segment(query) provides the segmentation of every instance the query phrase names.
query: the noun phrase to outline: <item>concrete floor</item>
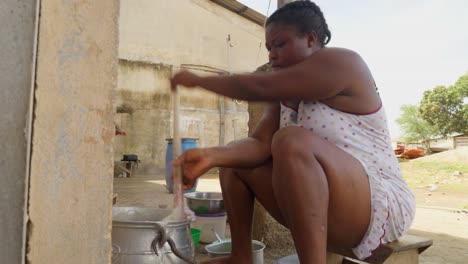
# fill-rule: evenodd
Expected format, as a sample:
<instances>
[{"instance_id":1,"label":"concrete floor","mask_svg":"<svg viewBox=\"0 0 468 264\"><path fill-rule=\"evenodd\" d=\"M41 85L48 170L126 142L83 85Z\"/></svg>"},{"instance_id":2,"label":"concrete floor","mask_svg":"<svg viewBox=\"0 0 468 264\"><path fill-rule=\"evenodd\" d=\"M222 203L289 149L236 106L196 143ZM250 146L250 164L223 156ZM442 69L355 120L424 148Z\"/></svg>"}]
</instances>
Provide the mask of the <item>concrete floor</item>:
<instances>
[{"instance_id":1,"label":"concrete floor","mask_svg":"<svg viewBox=\"0 0 468 264\"><path fill-rule=\"evenodd\" d=\"M161 206L170 208L173 203L173 194L170 194L166 189L166 183L163 175L145 176L137 176L139 175L129 178L114 178L114 193L118 193L117 200L117 205L120 206L145 207L153 207L157 208ZM197 191L202 191L221 192L221 188L219 184L218 175L216 174L209 174L202 177L199 181Z\"/></svg>"}]
</instances>

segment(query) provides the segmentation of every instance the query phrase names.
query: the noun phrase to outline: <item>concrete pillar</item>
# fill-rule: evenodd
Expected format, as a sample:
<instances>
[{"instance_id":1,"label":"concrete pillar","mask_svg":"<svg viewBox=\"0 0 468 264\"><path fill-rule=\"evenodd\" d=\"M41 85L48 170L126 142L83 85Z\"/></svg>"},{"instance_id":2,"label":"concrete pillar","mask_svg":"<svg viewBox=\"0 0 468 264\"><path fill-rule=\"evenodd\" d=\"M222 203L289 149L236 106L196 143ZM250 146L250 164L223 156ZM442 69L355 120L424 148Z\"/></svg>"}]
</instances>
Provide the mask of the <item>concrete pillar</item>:
<instances>
[{"instance_id":1,"label":"concrete pillar","mask_svg":"<svg viewBox=\"0 0 468 264\"><path fill-rule=\"evenodd\" d=\"M0 108L0 236L0 263L23 263L24 257L26 209L26 196L29 135L29 118L31 95L31 81L33 74L33 64L36 1L26 0L1 0L0 5Z\"/></svg>"},{"instance_id":2,"label":"concrete pillar","mask_svg":"<svg viewBox=\"0 0 468 264\"><path fill-rule=\"evenodd\" d=\"M117 58L119 1L109 0L90 1L86 0L65 1L59 0L50 0L41 2L41 9L35 97L30 184L29 211L30 217L27 261L32 264L56 264L110 263L111 247L111 222L113 167L113 151L112 146L114 134L112 100L117 78Z\"/></svg>"}]
</instances>

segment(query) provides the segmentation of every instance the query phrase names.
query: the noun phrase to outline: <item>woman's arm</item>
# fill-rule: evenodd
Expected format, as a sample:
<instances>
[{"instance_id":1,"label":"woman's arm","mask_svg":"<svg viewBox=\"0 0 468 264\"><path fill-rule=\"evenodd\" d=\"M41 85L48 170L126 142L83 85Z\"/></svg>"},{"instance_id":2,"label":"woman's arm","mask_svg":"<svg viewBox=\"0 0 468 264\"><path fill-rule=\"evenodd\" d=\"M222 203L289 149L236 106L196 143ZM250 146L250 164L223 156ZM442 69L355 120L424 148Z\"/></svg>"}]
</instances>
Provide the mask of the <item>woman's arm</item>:
<instances>
[{"instance_id":1,"label":"woman's arm","mask_svg":"<svg viewBox=\"0 0 468 264\"><path fill-rule=\"evenodd\" d=\"M189 87L199 86L219 94L234 98L251 101L272 101L296 99L324 100L341 94L350 95L354 93L355 87L367 87L374 82L367 66L358 54L349 50L337 48L325 48L318 51L302 62L290 67L276 71L267 73L259 73L224 76L212 76L202 77L186 72L175 75L171 82L173 86L180 84Z\"/></svg>"},{"instance_id":2,"label":"woman's arm","mask_svg":"<svg viewBox=\"0 0 468 264\"><path fill-rule=\"evenodd\" d=\"M279 128L279 124L280 106L278 102L266 104L264 113L251 136L249 137L234 141L225 146L216 147L207 149L213 158L213 165L216 167L254 167L263 163L271 157L271 143L273 135Z\"/></svg>"},{"instance_id":3,"label":"woman's arm","mask_svg":"<svg viewBox=\"0 0 468 264\"><path fill-rule=\"evenodd\" d=\"M182 154L173 164L175 166L183 165L184 169L184 173L185 177L194 180L213 167L255 167L267 161L271 156L271 141L274 134L279 129L279 103L272 103L265 107L264 113L255 130L250 137L235 141L225 146L197 149L189 149Z\"/></svg>"}]
</instances>

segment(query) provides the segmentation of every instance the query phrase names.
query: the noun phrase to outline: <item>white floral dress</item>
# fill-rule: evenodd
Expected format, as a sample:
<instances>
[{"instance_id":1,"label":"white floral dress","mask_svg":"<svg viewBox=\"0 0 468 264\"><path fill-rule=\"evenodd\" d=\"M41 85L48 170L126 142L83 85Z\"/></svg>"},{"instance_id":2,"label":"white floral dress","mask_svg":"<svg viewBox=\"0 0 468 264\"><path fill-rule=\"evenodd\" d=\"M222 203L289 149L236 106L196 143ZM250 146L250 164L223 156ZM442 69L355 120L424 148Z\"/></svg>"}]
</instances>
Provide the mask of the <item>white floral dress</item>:
<instances>
[{"instance_id":1,"label":"white floral dress","mask_svg":"<svg viewBox=\"0 0 468 264\"><path fill-rule=\"evenodd\" d=\"M372 210L369 228L365 236L359 245L352 250L358 258L363 259L372 255L372 251L379 247L383 243L394 241L401 237L409 228L415 215L415 199L402 177L399 165L392 148L388 130L385 112L383 107L372 113L360 115L343 112L332 108L323 103L315 101L301 101L297 112L281 103L281 114L280 127L293 126L300 126L331 142L360 161L367 173L370 182Z\"/></svg>"}]
</instances>

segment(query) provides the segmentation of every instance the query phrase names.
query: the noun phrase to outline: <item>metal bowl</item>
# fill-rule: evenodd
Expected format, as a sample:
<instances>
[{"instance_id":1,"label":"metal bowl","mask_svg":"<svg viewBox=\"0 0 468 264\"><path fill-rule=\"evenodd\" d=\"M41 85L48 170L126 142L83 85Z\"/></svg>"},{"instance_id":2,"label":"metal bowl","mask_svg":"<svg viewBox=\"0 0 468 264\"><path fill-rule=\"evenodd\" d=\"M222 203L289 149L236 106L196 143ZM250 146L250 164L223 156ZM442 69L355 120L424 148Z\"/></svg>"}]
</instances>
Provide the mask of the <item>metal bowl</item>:
<instances>
[{"instance_id":1,"label":"metal bowl","mask_svg":"<svg viewBox=\"0 0 468 264\"><path fill-rule=\"evenodd\" d=\"M192 192L184 194L186 198L188 207L194 212L200 214L215 214L224 213L225 209L223 200L222 193L218 192Z\"/></svg>"}]
</instances>

